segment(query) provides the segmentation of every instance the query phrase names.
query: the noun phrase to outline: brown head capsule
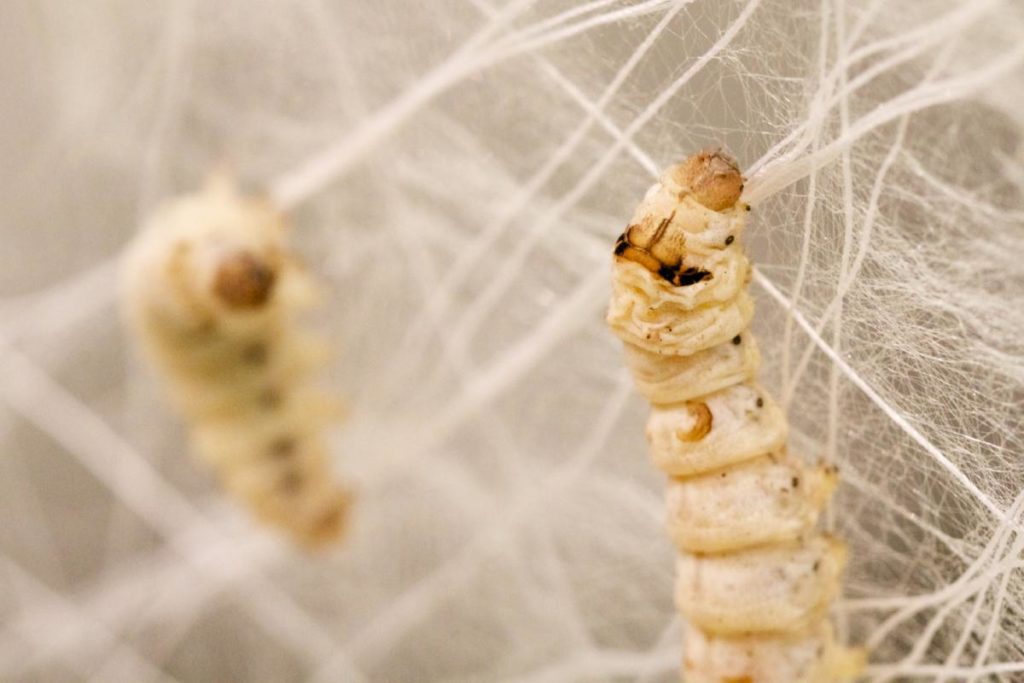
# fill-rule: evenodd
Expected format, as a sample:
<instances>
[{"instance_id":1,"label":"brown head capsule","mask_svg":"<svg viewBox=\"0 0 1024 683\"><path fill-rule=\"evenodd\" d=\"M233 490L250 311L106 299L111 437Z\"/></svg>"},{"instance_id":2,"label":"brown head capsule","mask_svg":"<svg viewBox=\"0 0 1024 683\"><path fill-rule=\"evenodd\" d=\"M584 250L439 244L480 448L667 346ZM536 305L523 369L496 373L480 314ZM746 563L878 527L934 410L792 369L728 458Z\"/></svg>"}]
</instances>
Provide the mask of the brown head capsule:
<instances>
[{"instance_id":1,"label":"brown head capsule","mask_svg":"<svg viewBox=\"0 0 1024 683\"><path fill-rule=\"evenodd\" d=\"M743 189L744 180L736 162L719 150L706 150L693 155L675 168L673 172L674 178L680 186L688 190L690 195L705 207L715 211L722 211L735 205Z\"/></svg>"},{"instance_id":2,"label":"brown head capsule","mask_svg":"<svg viewBox=\"0 0 1024 683\"><path fill-rule=\"evenodd\" d=\"M249 252L242 251L229 256L221 262L215 275L214 291L218 298L230 308L237 309L260 307L268 301L272 293L276 278L275 273L266 262L255 257Z\"/></svg>"}]
</instances>

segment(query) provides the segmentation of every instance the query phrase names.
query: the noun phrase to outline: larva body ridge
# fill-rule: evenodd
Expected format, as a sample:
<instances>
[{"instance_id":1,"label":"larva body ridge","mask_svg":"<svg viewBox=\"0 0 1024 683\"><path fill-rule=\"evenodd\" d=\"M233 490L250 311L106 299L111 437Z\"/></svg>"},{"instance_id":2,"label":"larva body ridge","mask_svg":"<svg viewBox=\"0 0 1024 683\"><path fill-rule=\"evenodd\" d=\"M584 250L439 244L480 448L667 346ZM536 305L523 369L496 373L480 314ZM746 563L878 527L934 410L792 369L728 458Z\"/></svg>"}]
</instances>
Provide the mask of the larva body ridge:
<instances>
[{"instance_id":1,"label":"larva body ridge","mask_svg":"<svg viewBox=\"0 0 1024 683\"><path fill-rule=\"evenodd\" d=\"M129 249L122 266L123 313L144 354L162 377L170 400L186 420L194 450L215 473L223 486L263 522L283 529L301 545L316 546L337 538L345 527L351 495L333 479L325 432L344 412L338 400L313 384L313 378L331 356L326 342L299 327L298 316L315 305L320 292L286 244L287 225L283 216L265 199L241 196L226 178L213 178L202 192L177 199L158 210Z\"/></svg>"},{"instance_id":2,"label":"larva body ridge","mask_svg":"<svg viewBox=\"0 0 1024 683\"><path fill-rule=\"evenodd\" d=\"M712 635L739 636L750 633L800 633L817 624L826 616L828 607L838 592L839 577L845 558L845 548L841 541L813 534L808 538L714 554L680 553L677 565L676 604L689 623Z\"/></svg>"},{"instance_id":3,"label":"larva body ridge","mask_svg":"<svg viewBox=\"0 0 1024 683\"><path fill-rule=\"evenodd\" d=\"M710 635L695 627L687 626L684 638L683 669L686 683L722 683L771 681L801 683L824 683L854 679L863 668L863 657L859 652L838 646L832 628L826 621L818 627L797 635L751 635L741 638L724 638Z\"/></svg>"},{"instance_id":4,"label":"larva body ridge","mask_svg":"<svg viewBox=\"0 0 1024 683\"><path fill-rule=\"evenodd\" d=\"M628 343L624 344L626 361L638 390L652 404L665 404L684 401L708 394L737 383L753 379L760 367L761 357L753 337L744 340L738 335L729 340L687 356L661 355Z\"/></svg>"},{"instance_id":5,"label":"larva body ridge","mask_svg":"<svg viewBox=\"0 0 1024 683\"><path fill-rule=\"evenodd\" d=\"M749 328L754 303L747 291L752 270L741 246L748 207L739 200L744 181L734 162L718 152L702 152L669 169L646 194L614 250L612 297L607 316L609 327L624 343L626 360L639 391L653 406L645 430L652 460L669 478L666 494L667 531L679 550L675 602L687 622L682 673L687 683L842 683L859 675L864 653L837 644L829 619L829 608L839 593L847 551L842 541L818 531L819 516L839 481L834 467L809 463L787 452L788 423L782 410L756 380L762 358Z\"/></svg>"},{"instance_id":6,"label":"larva body ridge","mask_svg":"<svg viewBox=\"0 0 1024 683\"><path fill-rule=\"evenodd\" d=\"M653 405L647 426L647 436L653 461L661 469L672 476L687 476L745 461L783 448L788 434L788 424L781 410L764 390L751 381L716 391L697 400L690 400L680 404Z\"/></svg>"},{"instance_id":7,"label":"larva body ridge","mask_svg":"<svg viewBox=\"0 0 1024 683\"><path fill-rule=\"evenodd\" d=\"M685 479L669 478L666 494L669 534L680 549L689 553L712 554L798 540L812 531L817 523L821 507L827 502L837 482L834 469L823 465L811 466L785 453L765 455L739 464L705 472Z\"/></svg>"}]
</instances>

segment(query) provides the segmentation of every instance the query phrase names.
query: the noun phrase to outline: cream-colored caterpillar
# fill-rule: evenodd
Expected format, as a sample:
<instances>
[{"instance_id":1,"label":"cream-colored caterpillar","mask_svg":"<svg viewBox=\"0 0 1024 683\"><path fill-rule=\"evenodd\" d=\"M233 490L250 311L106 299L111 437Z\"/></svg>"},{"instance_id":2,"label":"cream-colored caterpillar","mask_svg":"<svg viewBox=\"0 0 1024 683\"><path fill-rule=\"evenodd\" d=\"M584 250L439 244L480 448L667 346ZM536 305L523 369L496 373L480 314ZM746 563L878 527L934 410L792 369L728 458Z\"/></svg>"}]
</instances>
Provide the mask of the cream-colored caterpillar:
<instances>
[{"instance_id":1,"label":"cream-colored caterpillar","mask_svg":"<svg viewBox=\"0 0 1024 683\"><path fill-rule=\"evenodd\" d=\"M243 197L225 177L215 177L201 193L180 198L160 209L136 240L123 262L123 300L125 315L146 356L160 371L173 401L187 421L194 448L219 477L223 486L263 521L283 529L304 546L316 546L337 538L344 529L351 495L333 480L324 432L327 424L340 416L341 405L309 384L309 375L327 360L325 343L296 328L296 315L316 301L316 288L285 245L286 221L266 199Z\"/></svg>"},{"instance_id":2,"label":"cream-colored caterpillar","mask_svg":"<svg viewBox=\"0 0 1024 683\"><path fill-rule=\"evenodd\" d=\"M736 164L719 152L703 152L668 170L646 195L614 249L613 292L607 319L612 330L625 344L626 358L640 392L653 404L646 433L654 463L668 475L668 530L679 551L675 602L686 620L683 672L686 683L836 683L856 677L862 665L863 653L840 646L834 637L827 612L839 589L846 548L842 542L816 530L819 514L837 484L836 470L823 465L809 466L786 452L788 425L784 414L755 380L761 359L749 327L754 305L747 291L751 268L741 246L748 207L738 200L744 183Z\"/></svg>"}]
</instances>

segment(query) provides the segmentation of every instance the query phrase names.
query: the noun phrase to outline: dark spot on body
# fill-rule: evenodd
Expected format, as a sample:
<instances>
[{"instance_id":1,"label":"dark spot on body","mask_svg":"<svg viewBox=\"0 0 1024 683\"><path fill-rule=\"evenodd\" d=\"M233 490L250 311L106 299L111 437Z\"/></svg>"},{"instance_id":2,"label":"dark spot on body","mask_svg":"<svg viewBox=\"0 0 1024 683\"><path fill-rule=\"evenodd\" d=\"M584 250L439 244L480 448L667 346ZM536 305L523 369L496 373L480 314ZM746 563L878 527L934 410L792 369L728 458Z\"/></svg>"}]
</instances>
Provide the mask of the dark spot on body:
<instances>
[{"instance_id":1,"label":"dark spot on body","mask_svg":"<svg viewBox=\"0 0 1024 683\"><path fill-rule=\"evenodd\" d=\"M622 234L618 239L615 245L614 251L614 255L618 256L625 252L630 246L625 234Z\"/></svg>"},{"instance_id":2,"label":"dark spot on body","mask_svg":"<svg viewBox=\"0 0 1024 683\"><path fill-rule=\"evenodd\" d=\"M255 342L244 347L241 354L242 361L248 365L261 366L265 364L268 358L268 350L266 345L262 342Z\"/></svg>"},{"instance_id":3,"label":"dark spot on body","mask_svg":"<svg viewBox=\"0 0 1024 683\"><path fill-rule=\"evenodd\" d=\"M318 536L331 537L340 532L344 519L344 515L345 511L342 505L338 504L316 518L313 524L314 529Z\"/></svg>"},{"instance_id":4,"label":"dark spot on body","mask_svg":"<svg viewBox=\"0 0 1024 683\"><path fill-rule=\"evenodd\" d=\"M736 335L730 342L734 345L738 345L742 342L742 338L741 335Z\"/></svg>"},{"instance_id":5,"label":"dark spot on body","mask_svg":"<svg viewBox=\"0 0 1024 683\"><path fill-rule=\"evenodd\" d=\"M730 235L725 239L725 245L727 246L731 245L734 241L735 240L734 236Z\"/></svg>"},{"instance_id":6,"label":"dark spot on body","mask_svg":"<svg viewBox=\"0 0 1024 683\"><path fill-rule=\"evenodd\" d=\"M295 495L305 486L305 479L300 471L293 469L288 469L282 475L279 481L279 487L286 495Z\"/></svg>"},{"instance_id":7,"label":"dark spot on body","mask_svg":"<svg viewBox=\"0 0 1024 683\"><path fill-rule=\"evenodd\" d=\"M280 393L276 388L270 387L261 392L257 399L259 406L268 410L273 410L280 406L282 402L282 398Z\"/></svg>"},{"instance_id":8,"label":"dark spot on body","mask_svg":"<svg viewBox=\"0 0 1024 683\"><path fill-rule=\"evenodd\" d=\"M819 572L821 563L819 559L818 561L815 561L812 568L814 572Z\"/></svg>"},{"instance_id":9,"label":"dark spot on body","mask_svg":"<svg viewBox=\"0 0 1024 683\"><path fill-rule=\"evenodd\" d=\"M759 409L760 408L764 406L764 399L760 397L756 400L756 405Z\"/></svg>"},{"instance_id":10,"label":"dark spot on body","mask_svg":"<svg viewBox=\"0 0 1024 683\"><path fill-rule=\"evenodd\" d=\"M217 332L218 324L215 319L209 317L205 317L196 325L195 332L202 337L208 337L212 336Z\"/></svg>"},{"instance_id":11,"label":"dark spot on body","mask_svg":"<svg viewBox=\"0 0 1024 683\"><path fill-rule=\"evenodd\" d=\"M269 454L275 458L283 459L288 458L295 454L298 445L295 438L288 436L281 436L274 439L269 446L268 450Z\"/></svg>"},{"instance_id":12,"label":"dark spot on body","mask_svg":"<svg viewBox=\"0 0 1024 683\"><path fill-rule=\"evenodd\" d=\"M797 488L799 487L800 481L799 477L793 477L791 481L792 488L796 489Z\"/></svg>"}]
</instances>

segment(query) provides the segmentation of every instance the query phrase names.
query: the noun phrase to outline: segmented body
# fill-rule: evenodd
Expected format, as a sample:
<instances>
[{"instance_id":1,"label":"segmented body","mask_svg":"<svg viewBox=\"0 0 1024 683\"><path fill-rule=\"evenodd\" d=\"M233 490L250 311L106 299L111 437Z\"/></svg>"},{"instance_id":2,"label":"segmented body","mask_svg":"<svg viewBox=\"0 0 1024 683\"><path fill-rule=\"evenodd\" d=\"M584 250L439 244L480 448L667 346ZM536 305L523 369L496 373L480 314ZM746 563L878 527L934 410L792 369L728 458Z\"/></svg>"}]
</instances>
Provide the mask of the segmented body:
<instances>
[{"instance_id":1,"label":"segmented body","mask_svg":"<svg viewBox=\"0 0 1024 683\"><path fill-rule=\"evenodd\" d=\"M324 429L340 416L340 404L310 384L310 377L326 360L326 344L298 328L295 316L315 302L316 288L287 248L285 218L265 200L240 196L226 179L212 181L202 193L181 198L160 209L134 243L123 263L123 309L144 353L165 380L171 399L187 421L194 449L217 474L223 486L264 522L282 528L300 543L314 547L337 537L343 531L350 495L333 480Z\"/></svg>"},{"instance_id":2,"label":"segmented body","mask_svg":"<svg viewBox=\"0 0 1024 683\"><path fill-rule=\"evenodd\" d=\"M827 614L838 592L846 553L843 543L816 530L818 518L837 482L836 471L824 465L809 465L786 452L787 418L756 380L761 358L749 329L754 307L747 290L751 268L741 245L748 207L739 201L743 180L733 161L716 152L703 152L668 170L648 192L615 248L612 298L607 319L612 330L625 344L626 358L640 392L653 404L646 433L654 463L670 477L667 491L668 531L679 551L675 600L687 623L682 668L687 683L838 683L856 676L862 656L837 644Z\"/></svg>"}]
</instances>

